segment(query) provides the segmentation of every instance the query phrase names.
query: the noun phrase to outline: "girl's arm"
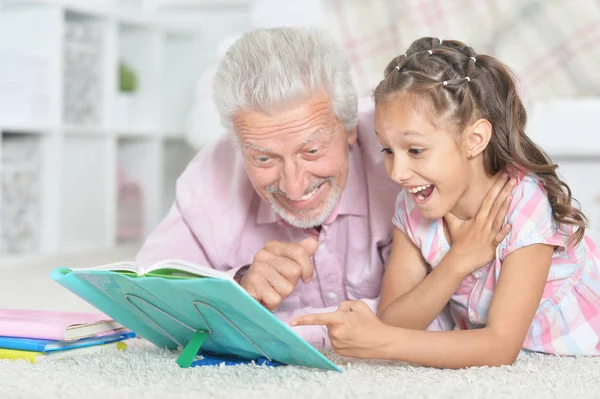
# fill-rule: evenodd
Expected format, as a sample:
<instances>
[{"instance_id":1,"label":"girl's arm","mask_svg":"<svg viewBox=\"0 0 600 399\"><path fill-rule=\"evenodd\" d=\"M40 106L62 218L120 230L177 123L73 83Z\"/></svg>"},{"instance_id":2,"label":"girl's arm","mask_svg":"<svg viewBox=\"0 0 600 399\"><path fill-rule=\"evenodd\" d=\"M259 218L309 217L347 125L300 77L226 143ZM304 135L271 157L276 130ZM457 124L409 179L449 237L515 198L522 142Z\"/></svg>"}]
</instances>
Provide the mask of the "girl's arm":
<instances>
[{"instance_id":1,"label":"girl's arm","mask_svg":"<svg viewBox=\"0 0 600 399\"><path fill-rule=\"evenodd\" d=\"M297 317L290 321L290 325L327 325L332 346L338 354L345 356L363 358L393 359L420 365L443 368L459 368L475 366L497 366L513 363L517 357L541 300L552 258L553 247L542 244L534 244L515 251L508 256L504 262L488 316L487 326L482 329L434 332L393 327L382 323L362 301L350 301L342 302L337 312L321 314L310 314Z\"/></svg>"},{"instance_id":2,"label":"girl's arm","mask_svg":"<svg viewBox=\"0 0 600 399\"><path fill-rule=\"evenodd\" d=\"M464 278L463 274L458 272L461 268L456 267L461 260L454 256L452 250L446 255L438 267L427 276L428 265L416 245L398 228L394 228L393 245L389 263L384 274L378 310L378 316L384 323L394 326L422 330L426 329L443 309Z\"/></svg>"},{"instance_id":3,"label":"girl's arm","mask_svg":"<svg viewBox=\"0 0 600 399\"><path fill-rule=\"evenodd\" d=\"M543 244L535 244L515 251L505 258L489 312L487 325L483 329L442 332L434 332L388 328L386 334L386 344L379 348L375 357L401 360L422 365L444 368L458 368L474 366L495 366L514 363L520 351L542 297L552 259L553 247Z\"/></svg>"},{"instance_id":4,"label":"girl's arm","mask_svg":"<svg viewBox=\"0 0 600 399\"><path fill-rule=\"evenodd\" d=\"M508 209L510 195L515 182L502 173L488 192L476 216L471 220L463 221L449 213L445 218L454 244L439 264L430 274L426 276L427 264L415 244L396 227L394 231L392 253L383 279L378 315L384 323L395 326L414 329L426 329L441 311L467 275L473 271L485 265L495 258L496 247L510 231L510 225L502 225Z\"/></svg>"}]
</instances>

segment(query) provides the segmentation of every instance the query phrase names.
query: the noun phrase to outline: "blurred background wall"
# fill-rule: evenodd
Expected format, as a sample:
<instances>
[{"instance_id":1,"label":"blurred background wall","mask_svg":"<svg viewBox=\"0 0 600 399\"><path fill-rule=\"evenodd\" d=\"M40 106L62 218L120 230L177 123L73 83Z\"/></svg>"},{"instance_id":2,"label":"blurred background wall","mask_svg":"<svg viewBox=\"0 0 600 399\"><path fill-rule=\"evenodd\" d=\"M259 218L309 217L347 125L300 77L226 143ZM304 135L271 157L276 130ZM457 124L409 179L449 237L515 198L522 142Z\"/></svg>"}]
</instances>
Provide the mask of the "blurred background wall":
<instances>
[{"instance_id":1,"label":"blurred background wall","mask_svg":"<svg viewBox=\"0 0 600 399\"><path fill-rule=\"evenodd\" d=\"M249 29L286 25L313 25L329 31L348 52L356 85L365 105L386 64L420 36L463 40L479 52L496 56L516 72L530 117L529 134L549 152L590 218L591 233L597 237L600 221L600 142L598 131L600 104L600 9L599 0L309 0L299 1L277 0L0 0L0 264L75 252L129 248L131 254L171 207L176 179L199 148L223 134L212 103L210 84L220 57L235 39Z\"/></svg>"}]
</instances>

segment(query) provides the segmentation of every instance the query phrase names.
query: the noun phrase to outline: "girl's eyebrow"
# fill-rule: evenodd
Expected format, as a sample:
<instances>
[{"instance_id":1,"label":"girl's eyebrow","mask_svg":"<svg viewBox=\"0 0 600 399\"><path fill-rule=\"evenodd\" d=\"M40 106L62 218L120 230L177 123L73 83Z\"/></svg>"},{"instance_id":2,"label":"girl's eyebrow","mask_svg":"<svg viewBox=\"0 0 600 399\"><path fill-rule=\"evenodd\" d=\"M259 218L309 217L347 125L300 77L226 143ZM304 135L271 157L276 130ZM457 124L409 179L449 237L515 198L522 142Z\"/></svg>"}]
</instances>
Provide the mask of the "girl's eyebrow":
<instances>
[{"instance_id":1,"label":"girl's eyebrow","mask_svg":"<svg viewBox=\"0 0 600 399\"><path fill-rule=\"evenodd\" d=\"M425 138L425 134L424 136L422 133L412 130L406 130L408 131L403 131L398 133L399 135L406 136L413 136L421 138ZM378 137L379 135L379 134L376 130L375 133Z\"/></svg>"},{"instance_id":2,"label":"girl's eyebrow","mask_svg":"<svg viewBox=\"0 0 600 399\"><path fill-rule=\"evenodd\" d=\"M400 135L407 136L413 136L422 138L426 137L423 134L416 131L411 130L407 130L407 131L400 132Z\"/></svg>"}]
</instances>

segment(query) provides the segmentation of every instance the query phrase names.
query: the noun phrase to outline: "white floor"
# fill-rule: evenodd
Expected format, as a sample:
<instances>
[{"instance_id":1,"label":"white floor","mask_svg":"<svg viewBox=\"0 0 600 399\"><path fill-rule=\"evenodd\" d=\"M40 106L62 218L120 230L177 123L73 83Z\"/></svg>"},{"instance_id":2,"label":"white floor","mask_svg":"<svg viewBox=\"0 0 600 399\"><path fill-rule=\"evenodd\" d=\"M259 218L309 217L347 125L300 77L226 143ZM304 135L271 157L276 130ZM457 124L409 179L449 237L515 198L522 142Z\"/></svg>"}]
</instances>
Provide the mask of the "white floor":
<instances>
[{"instance_id":1,"label":"white floor","mask_svg":"<svg viewBox=\"0 0 600 399\"><path fill-rule=\"evenodd\" d=\"M58 267L87 267L120 261L133 260L137 250L137 246L125 246L116 249L65 255L50 256L33 260L24 260L11 263L0 263L0 309L25 309L79 311L97 311L91 306L52 280L49 276L51 271Z\"/></svg>"},{"instance_id":2,"label":"white floor","mask_svg":"<svg viewBox=\"0 0 600 399\"><path fill-rule=\"evenodd\" d=\"M135 340L126 351L34 364L24 362L0 361L0 398L104 398L108 397L129 398L193 398L204 397L227 398L238 397L268 399L322 397L329 398L340 397L351 398L360 397L395 398L399 397L472 398L492 397L529 398L599 397L600 377L600 358L577 358L535 355L521 357L514 366L495 368L475 368L463 370L443 370L410 366L397 362L384 362L343 359L329 352L330 357L343 369L345 373L323 372L292 367L271 368L246 365L231 367L201 367L183 370L175 363L176 353L160 350L145 341ZM0 308L21 308L89 311L93 308L50 279L49 274L52 269L62 266L83 267L134 259L136 248L132 247L111 251L64 256L0 266Z\"/></svg>"}]
</instances>

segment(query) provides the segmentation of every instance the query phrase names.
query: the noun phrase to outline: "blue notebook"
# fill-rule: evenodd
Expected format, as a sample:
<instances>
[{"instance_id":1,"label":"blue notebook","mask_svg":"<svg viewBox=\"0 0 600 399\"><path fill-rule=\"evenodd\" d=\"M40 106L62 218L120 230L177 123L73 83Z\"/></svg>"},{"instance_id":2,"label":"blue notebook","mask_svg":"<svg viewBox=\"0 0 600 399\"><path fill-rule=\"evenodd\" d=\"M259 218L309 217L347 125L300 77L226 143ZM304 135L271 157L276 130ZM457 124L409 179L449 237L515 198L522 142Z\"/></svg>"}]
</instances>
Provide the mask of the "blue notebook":
<instances>
[{"instance_id":1,"label":"blue notebook","mask_svg":"<svg viewBox=\"0 0 600 399\"><path fill-rule=\"evenodd\" d=\"M98 337L87 338L74 341L63 341L39 339L28 338L8 337L0 336L0 348L28 351L48 353L56 351L65 350L104 344L121 341L135 337L135 333L131 332L114 334Z\"/></svg>"},{"instance_id":2,"label":"blue notebook","mask_svg":"<svg viewBox=\"0 0 600 399\"><path fill-rule=\"evenodd\" d=\"M168 260L142 272L132 263L114 264L85 269L57 268L50 274L53 279L98 309L142 337L161 347L176 349L185 347L198 331L206 331L207 335L202 344L201 350L212 354L233 356L247 360L264 358L280 363L342 372L339 368L278 319L247 293L227 274L211 268L196 266L180 260Z\"/></svg>"}]
</instances>

